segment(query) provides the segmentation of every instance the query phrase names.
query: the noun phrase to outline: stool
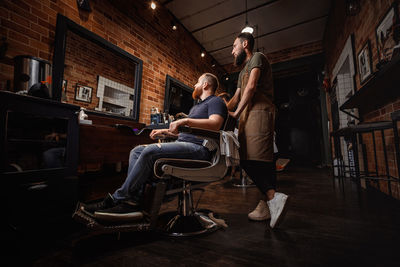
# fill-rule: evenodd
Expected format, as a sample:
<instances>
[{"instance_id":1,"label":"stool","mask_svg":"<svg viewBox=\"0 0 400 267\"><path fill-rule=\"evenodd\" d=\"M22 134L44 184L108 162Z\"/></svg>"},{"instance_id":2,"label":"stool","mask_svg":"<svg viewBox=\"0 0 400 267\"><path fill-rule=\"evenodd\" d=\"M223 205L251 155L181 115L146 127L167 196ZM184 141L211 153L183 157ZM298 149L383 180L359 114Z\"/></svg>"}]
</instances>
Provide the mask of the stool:
<instances>
[{"instance_id":1,"label":"stool","mask_svg":"<svg viewBox=\"0 0 400 267\"><path fill-rule=\"evenodd\" d=\"M356 136L354 131L353 126L342 128L330 134L334 141L335 155L335 159L333 159L333 177L345 178L347 173L349 173L349 176L359 178L359 170L358 157L354 157L354 155L358 155L358 152L356 144ZM341 137L349 141L352 145L352 150L354 162L350 162L350 157L347 163L344 160L340 142ZM350 154L350 150L348 149L348 154ZM348 167L349 171L346 170Z\"/></svg>"},{"instance_id":2,"label":"stool","mask_svg":"<svg viewBox=\"0 0 400 267\"><path fill-rule=\"evenodd\" d=\"M391 112L391 116L393 127L394 139L395 147L396 159L398 179L400 179L400 152L399 139L398 128L397 126L400 119L400 110L399 110L392 113Z\"/></svg>"},{"instance_id":3,"label":"stool","mask_svg":"<svg viewBox=\"0 0 400 267\"><path fill-rule=\"evenodd\" d=\"M354 157L354 161L355 173L353 174L358 180L365 179L368 185L370 180L375 181L379 188L379 180L383 180L388 182L388 190L390 195L392 195L391 184L392 181L398 182L398 179L390 175L384 131L388 129L397 129L397 121L392 121L385 121L365 123L354 125L338 130L332 136L336 138L343 136L351 140ZM363 141L362 134L368 134L369 132L372 136L373 151L375 166L375 172L371 173L369 171L366 150L366 145ZM380 131L385 165L385 175L379 175L378 166L378 162L375 133L376 131ZM363 173L359 170L358 147L357 138L361 146L364 168ZM340 176L346 173L346 167L351 165L350 163L346 166L344 163L342 166L338 166ZM342 159L340 147L337 152L338 145L335 144L335 155L337 155L339 159ZM395 133L395 141L398 145L398 134ZM349 173L353 173L351 169ZM397 159L399 162L398 156ZM394 127L395 123L396 127Z\"/></svg>"}]
</instances>

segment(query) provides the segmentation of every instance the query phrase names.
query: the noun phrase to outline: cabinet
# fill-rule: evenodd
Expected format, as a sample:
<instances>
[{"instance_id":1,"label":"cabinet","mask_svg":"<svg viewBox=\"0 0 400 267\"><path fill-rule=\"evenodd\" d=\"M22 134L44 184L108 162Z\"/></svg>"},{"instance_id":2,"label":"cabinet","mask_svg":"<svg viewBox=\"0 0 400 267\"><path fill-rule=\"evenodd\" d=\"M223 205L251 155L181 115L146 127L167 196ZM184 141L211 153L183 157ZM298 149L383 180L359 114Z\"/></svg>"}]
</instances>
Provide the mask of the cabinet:
<instances>
[{"instance_id":1,"label":"cabinet","mask_svg":"<svg viewBox=\"0 0 400 267\"><path fill-rule=\"evenodd\" d=\"M54 221L58 216L69 215L77 200L77 184L78 140L78 117L79 107L50 100L0 91L0 172L5 189L2 197L7 206L7 222L15 229L20 229L40 225L44 226L44 220Z\"/></svg>"}]
</instances>

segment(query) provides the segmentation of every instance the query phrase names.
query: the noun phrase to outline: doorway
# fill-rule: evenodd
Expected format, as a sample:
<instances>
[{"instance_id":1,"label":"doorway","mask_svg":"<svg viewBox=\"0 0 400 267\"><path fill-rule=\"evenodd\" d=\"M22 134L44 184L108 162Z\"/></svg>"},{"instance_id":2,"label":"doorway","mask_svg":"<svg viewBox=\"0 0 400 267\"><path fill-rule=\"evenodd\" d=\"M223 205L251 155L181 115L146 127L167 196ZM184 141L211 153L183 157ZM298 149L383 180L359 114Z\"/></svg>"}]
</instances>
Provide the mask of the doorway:
<instances>
[{"instance_id":1,"label":"doorway","mask_svg":"<svg viewBox=\"0 0 400 267\"><path fill-rule=\"evenodd\" d=\"M317 72L309 71L303 73L295 74L288 76L274 78L275 98L275 102L278 110L276 120L276 142L278 149L278 154L280 158L289 158L294 165L303 166L321 166L323 160L322 157L323 153L322 136L321 108L320 101L319 78Z\"/></svg>"}]
</instances>

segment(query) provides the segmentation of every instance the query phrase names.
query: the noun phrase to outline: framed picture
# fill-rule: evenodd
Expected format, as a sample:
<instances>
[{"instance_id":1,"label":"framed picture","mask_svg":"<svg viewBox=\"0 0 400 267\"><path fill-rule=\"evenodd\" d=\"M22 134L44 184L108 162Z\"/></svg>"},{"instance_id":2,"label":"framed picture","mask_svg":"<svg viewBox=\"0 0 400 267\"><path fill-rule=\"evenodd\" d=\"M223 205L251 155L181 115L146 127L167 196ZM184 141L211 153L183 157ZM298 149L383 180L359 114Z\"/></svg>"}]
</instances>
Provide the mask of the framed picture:
<instances>
[{"instance_id":1,"label":"framed picture","mask_svg":"<svg viewBox=\"0 0 400 267\"><path fill-rule=\"evenodd\" d=\"M66 93L67 91L67 85L68 81L67 80L63 80L62 83L62 92Z\"/></svg>"},{"instance_id":2,"label":"framed picture","mask_svg":"<svg viewBox=\"0 0 400 267\"><path fill-rule=\"evenodd\" d=\"M396 44L396 42L393 37L394 37L393 31L394 27L399 23L399 18L398 5L395 0L381 21L378 25L375 32L376 34L377 44L378 56L379 62L384 61L389 61L393 52L393 48Z\"/></svg>"},{"instance_id":3,"label":"framed picture","mask_svg":"<svg viewBox=\"0 0 400 267\"><path fill-rule=\"evenodd\" d=\"M62 80L62 91L61 100L64 102L68 101L67 100L67 80Z\"/></svg>"},{"instance_id":4,"label":"framed picture","mask_svg":"<svg viewBox=\"0 0 400 267\"><path fill-rule=\"evenodd\" d=\"M363 84L372 74L372 62L371 49L370 40L368 40L362 48L357 57L358 67L360 80L360 84Z\"/></svg>"},{"instance_id":5,"label":"framed picture","mask_svg":"<svg viewBox=\"0 0 400 267\"><path fill-rule=\"evenodd\" d=\"M93 90L91 87L85 86L78 84L76 85L75 94L75 100L91 103L92 96L92 92Z\"/></svg>"}]
</instances>

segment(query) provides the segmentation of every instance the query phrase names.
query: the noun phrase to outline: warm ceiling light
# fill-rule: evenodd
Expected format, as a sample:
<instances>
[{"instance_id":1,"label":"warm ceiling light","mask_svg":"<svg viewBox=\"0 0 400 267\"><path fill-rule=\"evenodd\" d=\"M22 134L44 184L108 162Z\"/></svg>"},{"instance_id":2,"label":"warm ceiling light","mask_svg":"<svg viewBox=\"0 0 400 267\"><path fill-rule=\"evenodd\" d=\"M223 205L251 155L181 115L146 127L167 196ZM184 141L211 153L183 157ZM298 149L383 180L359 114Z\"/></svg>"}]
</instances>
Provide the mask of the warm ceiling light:
<instances>
[{"instance_id":1,"label":"warm ceiling light","mask_svg":"<svg viewBox=\"0 0 400 267\"><path fill-rule=\"evenodd\" d=\"M173 30L177 30L177 26L175 25L173 25L172 28Z\"/></svg>"},{"instance_id":2,"label":"warm ceiling light","mask_svg":"<svg viewBox=\"0 0 400 267\"><path fill-rule=\"evenodd\" d=\"M152 1L150 5L150 6L154 11L156 9L156 5L154 1Z\"/></svg>"},{"instance_id":3,"label":"warm ceiling light","mask_svg":"<svg viewBox=\"0 0 400 267\"><path fill-rule=\"evenodd\" d=\"M201 57L205 57L205 53L203 51L201 54Z\"/></svg>"},{"instance_id":4,"label":"warm ceiling light","mask_svg":"<svg viewBox=\"0 0 400 267\"><path fill-rule=\"evenodd\" d=\"M251 26L247 26L241 31L242 33L247 32L251 34L255 31L254 30Z\"/></svg>"}]
</instances>

